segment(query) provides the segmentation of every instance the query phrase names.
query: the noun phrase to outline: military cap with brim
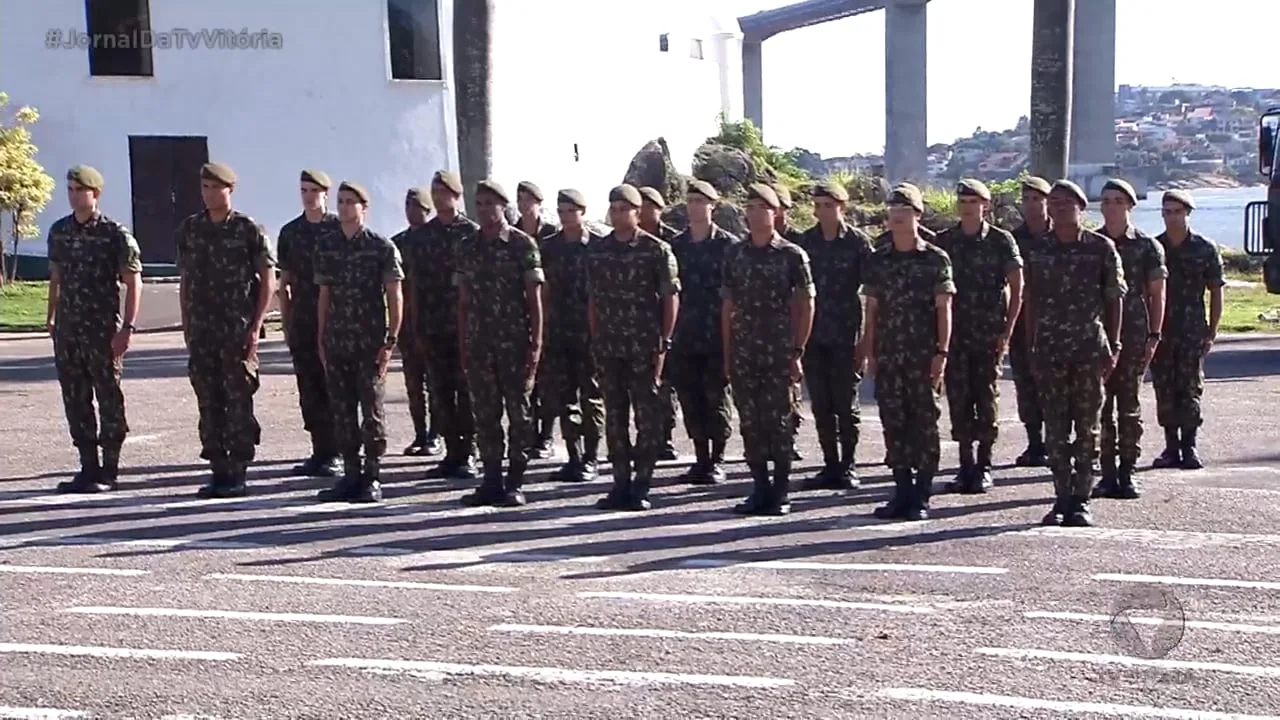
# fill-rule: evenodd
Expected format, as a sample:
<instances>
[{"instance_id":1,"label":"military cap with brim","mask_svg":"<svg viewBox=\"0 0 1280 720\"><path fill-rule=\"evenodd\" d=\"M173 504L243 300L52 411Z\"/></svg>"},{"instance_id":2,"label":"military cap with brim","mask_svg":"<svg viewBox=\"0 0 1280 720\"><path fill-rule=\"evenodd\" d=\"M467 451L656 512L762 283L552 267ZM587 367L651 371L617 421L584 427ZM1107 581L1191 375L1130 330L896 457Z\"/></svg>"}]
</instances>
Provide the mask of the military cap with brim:
<instances>
[{"instance_id":1,"label":"military cap with brim","mask_svg":"<svg viewBox=\"0 0 1280 720\"><path fill-rule=\"evenodd\" d=\"M201 178L215 181L227 186L234 186L237 180L237 176L231 168L223 163L215 162L210 162L203 165L201 169Z\"/></svg>"},{"instance_id":2,"label":"military cap with brim","mask_svg":"<svg viewBox=\"0 0 1280 720\"><path fill-rule=\"evenodd\" d=\"M666 207L666 202L660 191L655 188L649 186L645 186L638 189L643 201L656 205L660 209Z\"/></svg>"},{"instance_id":3,"label":"military cap with brim","mask_svg":"<svg viewBox=\"0 0 1280 720\"><path fill-rule=\"evenodd\" d=\"M463 187L461 179L459 175L451 171L443 170L439 170L433 175L432 182L433 185L438 184L458 196L462 195L463 191Z\"/></svg>"},{"instance_id":4,"label":"military cap with brim","mask_svg":"<svg viewBox=\"0 0 1280 720\"><path fill-rule=\"evenodd\" d=\"M490 179L486 179L477 183L476 188L476 192L477 196L482 195L487 193L495 198L503 205L510 205L510 197L506 190L497 181Z\"/></svg>"},{"instance_id":5,"label":"military cap with brim","mask_svg":"<svg viewBox=\"0 0 1280 720\"><path fill-rule=\"evenodd\" d=\"M429 188L421 187L415 187L408 190L406 194L406 202L410 202L414 203L425 210L432 210L432 202Z\"/></svg>"},{"instance_id":6,"label":"military cap with brim","mask_svg":"<svg viewBox=\"0 0 1280 720\"><path fill-rule=\"evenodd\" d=\"M1162 197L1162 203L1167 202L1176 202L1182 204L1189 210L1194 210L1196 206L1193 197L1189 191L1178 189L1173 189L1165 192Z\"/></svg>"},{"instance_id":7,"label":"military cap with brim","mask_svg":"<svg viewBox=\"0 0 1280 720\"><path fill-rule=\"evenodd\" d=\"M1088 206L1088 198L1084 191L1075 183L1069 180L1063 179L1055 181L1051 189L1051 193L1065 194L1078 204L1082 209Z\"/></svg>"},{"instance_id":8,"label":"military cap with brim","mask_svg":"<svg viewBox=\"0 0 1280 720\"><path fill-rule=\"evenodd\" d=\"M84 165L79 165L69 169L66 176L67 181L75 182L84 187L93 190L102 191L104 184L104 179L100 172L92 167Z\"/></svg>"},{"instance_id":9,"label":"military cap with brim","mask_svg":"<svg viewBox=\"0 0 1280 720\"><path fill-rule=\"evenodd\" d=\"M912 184L908 183L901 183L891 189L887 204L891 206L904 206L909 207L917 212L923 213L923 197L919 188Z\"/></svg>"},{"instance_id":10,"label":"military cap with brim","mask_svg":"<svg viewBox=\"0 0 1280 720\"><path fill-rule=\"evenodd\" d=\"M633 186L628 184L623 184L612 189L609 194L609 202L624 202L634 207L639 208L642 204L643 200L640 191Z\"/></svg>"},{"instance_id":11,"label":"military cap with brim","mask_svg":"<svg viewBox=\"0 0 1280 720\"><path fill-rule=\"evenodd\" d=\"M1123 179L1113 178L1107 181L1102 188L1104 192L1107 190L1111 190L1119 192L1125 195L1129 200L1131 204L1136 205L1138 201L1136 192L1132 185Z\"/></svg>"},{"instance_id":12,"label":"military cap with brim","mask_svg":"<svg viewBox=\"0 0 1280 720\"><path fill-rule=\"evenodd\" d=\"M991 201L991 193L989 189L985 184L978 180L970 178L965 178L960 180L956 187L956 192L957 196L977 197L983 200Z\"/></svg>"},{"instance_id":13,"label":"military cap with brim","mask_svg":"<svg viewBox=\"0 0 1280 720\"><path fill-rule=\"evenodd\" d=\"M793 206L793 201L789 190L784 185L778 184L774 184L770 186L777 198L782 209L791 209Z\"/></svg>"},{"instance_id":14,"label":"military cap with brim","mask_svg":"<svg viewBox=\"0 0 1280 720\"><path fill-rule=\"evenodd\" d=\"M319 170L311 169L303 169L300 175L300 182L310 182L326 190L330 189L332 186L331 178L325 173Z\"/></svg>"},{"instance_id":15,"label":"military cap with brim","mask_svg":"<svg viewBox=\"0 0 1280 720\"><path fill-rule=\"evenodd\" d=\"M535 201L540 203L544 201L544 195L540 188L534 183L527 181L520 181L517 185L517 193L523 192L529 194Z\"/></svg>"},{"instance_id":16,"label":"military cap with brim","mask_svg":"<svg viewBox=\"0 0 1280 720\"><path fill-rule=\"evenodd\" d=\"M774 210L784 209L775 190L775 189L764 183L752 183L747 188L747 200L760 200Z\"/></svg>"},{"instance_id":17,"label":"military cap with brim","mask_svg":"<svg viewBox=\"0 0 1280 720\"><path fill-rule=\"evenodd\" d=\"M720 198L718 191L707 181L694 179L690 182L687 189L687 194L696 194L701 196L712 202L717 202Z\"/></svg>"},{"instance_id":18,"label":"military cap with brim","mask_svg":"<svg viewBox=\"0 0 1280 720\"><path fill-rule=\"evenodd\" d=\"M580 209L585 210L587 206L585 196L576 189L569 188L560 190L557 194L557 203L565 203L573 205Z\"/></svg>"},{"instance_id":19,"label":"military cap with brim","mask_svg":"<svg viewBox=\"0 0 1280 720\"><path fill-rule=\"evenodd\" d=\"M812 197L816 198L823 197L829 198L837 202L846 203L849 199L849 195L846 189L839 184L833 181L825 181L814 186L812 190Z\"/></svg>"},{"instance_id":20,"label":"military cap with brim","mask_svg":"<svg viewBox=\"0 0 1280 720\"><path fill-rule=\"evenodd\" d=\"M370 203L371 199L367 189L357 183L349 181L342 181L338 187L339 192L346 191L355 195L362 203L366 204Z\"/></svg>"},{"instance_id":21,"label":"military cap with brim","mask_svg":"<svg viewBox=\"0 0 1280 720\"><path fill-rule=\"evenodd\" d=\"M1052 187L1048 181L1038 176L1027 176L1021 180L1021 188L1034 191L1047 196L1051 191Z\"/></svg>"}]
</instances>

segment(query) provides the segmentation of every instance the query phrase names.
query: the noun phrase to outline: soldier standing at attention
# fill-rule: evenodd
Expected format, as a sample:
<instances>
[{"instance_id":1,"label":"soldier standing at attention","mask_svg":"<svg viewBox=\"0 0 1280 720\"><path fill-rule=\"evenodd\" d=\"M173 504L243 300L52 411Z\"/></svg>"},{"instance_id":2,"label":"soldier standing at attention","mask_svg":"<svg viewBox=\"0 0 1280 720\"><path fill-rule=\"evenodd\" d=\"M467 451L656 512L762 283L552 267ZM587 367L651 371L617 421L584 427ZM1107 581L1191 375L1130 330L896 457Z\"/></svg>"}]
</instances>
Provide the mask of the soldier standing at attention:
<instances>
[{"instance_id":1,"label":"soldier standing at attention","mask_svg":"<svg viewBox=\"0 0 1280 720\"><path fill-rule=\"evenodd\" d=\"M855 349L860 338L863 315L860 294L866 268L872 251L870 238L863 232L844 223L844 214L849 198L848 192L836 182L826 182L815 186L812 192L818 224L801 235L799 244L808 254L817 293L812 331L805 354L805 379L809 392L810 405L825 465L806 485L807 489L848 490L858 486L855 464L855 453L860 434L860 403L857 389L862 378L855 368Z\"/></svg>"},{"instance_id":2,"label":"soldier standing at attention","mask_svg":"<svg viewBox=\"0 0 1280 720\"><path fill-rule=\"evenodd\" d=\"M1201 399L1204 388L1203 361L1216 339L1223 308L1224 272L1220 249L1214 242L1195 232L1188 226L1188 217L1196 206L1191 194L1183 190L1169 190L1162 197L1162 213L1166 230L1156 238L1164 247L1169 274L1164 333L1151 366L1153 384L1156 396L1158 421L1164 430L1166 447L1153 463L1153 467L1195 469L1203 467L1196 447L1198 427L1202 424ZM1207 325L1204 298L1207 290L1210 300Z\"/></svg>"},{"instance_id":3,"label":"soldier standing at attention","mask_svg":"<svg viewBox=\"0 0 1280 720\"><path fill-rule=\"evenodd\" d=\"M588 258L593 246L603 239L589 230L584 223L585 199L577 189L563 189L557 195L557 209L562 228L540 242L546 282L543 287L543 303L545 318L545 348L539 368L541 386L547 390L545 400L560 417L561 431L568 453L568 462L554 474L554 479L570 482L585 482L596 478L599 442L604 432L604 403L591 346L588 304Z\"/></svg>"},{"instance_id":4,"label":"soldier standing at attention","mask_svg":"<svg viewBox=\"0 0 1280 720\"><path fill-rule=\"evenodd\" d=\"M1112 240L1120 257L1127 290L1121 324L1121 341L1123 348L1115 368L1106 381L1101 426L1101 478L1093 493L1094 497L1129 499L1138 497L1133 475L1140 453L1140 442L1143 431L1140 400L1142 379L1161 341L1165 312L1167 270L1163 246L1156 239L1137 229L1131 224L1131 210L1137 203L1136 191L1125 180L1111 179L1104 185L1101 198L1104 224L1101 232Z\"/></svg>"},{"instance_id":5,"label":"soldier standing at attention","mask_svg":"<svg viewBox=\"0 0 1280 720\"><path fill-rule=\"evenodd\" d=\"M661 220L661 213L666 207L664 198L657 189L645 186L638 189L642 199L642 205L639 215L639 228L656 237L669 245L678 232ZM664 377L659 392L664 413L662 425L662 433L663 443L658 454L657 460L673 461L680 458L673 442L676 406L676 392L674 386Z\"/></svg>"},{"instance_id":6,"label":"soldier standing at attention","mask_svg":"<svg viewBox=\"0 0 1280 720\"><path fill-rule=\"evenodd\" d=\"M410 414L414 429L414 438L402 453L409 456L431 456L441 454L442 443L437 432L428 420L431 407L429 400L429 384L425 355L417 347L412 329L416 324L406 303L403 326L410 331L399 334L398 348L400 352ZM406 263L410 244L427 242L426 224L431 208L430 188L410 188L406 194L404 211L408 227L391 238L400 255L402 263Z\"/></svg>"},{"instance_id":7,"label":"soldier standing at attention","mask_svg":"<svg viewBox=\"0 0 1280 720\"><path fill-rule=\"evenodd\" d=\"M555 402L547 403L539 385L536 380L531 398L531 435L526 449L529 459L546 459L553 455L554 422L560 413ZM558 231L556 226L543 220L541 213L544 196L538 185L528 181L522 181L517 184L516 199L519 215L516 227L539 242Z\"/></svg>"},{"instance_id":8,"label":"soldier standing at attention","mask_svg":"<svg viewBox=\"0 0 1280 720\"><path fill-rule=\"evenodd\" d=\"M70 434L80 456L80 471L69 481L58 483L58 493L94 493L116 489L121 448L128 431L124 398L120 384L123 360L134 331L141 295L141 265L139 245L127 228L99 212L98 199L105 183L101 174L94 168L79 165L67 171L67 197L73 213L55 222L48 232L49 285L46 323L54 344L54 357ZM122 318L119 287L122 281L126 289ZM100 426L93 409L96 396Z\"/></svg>"},{"instance_id":9,"label":"soldier standing at attention","mask_svg":"<svg viewBox=\"0 0 1280 720\"><path fill-rule=\"evenodd\" d=\"M940 392L946 368L952 328L952 301L956 291L951 263L945 251L922 239L918 223L923 211L922 195L916 186L904 183L892 189L888 202L888 222L893 242L874 251L865 283L866 325L858 362L859 370L871 368L875 376L875 392L895 487L893 499L873 512L880 519L927 520L933 478L939 464L940 446L938 424L941 412Z\"/></svg>"},{"instance_id":10,"label":"soldier standing at attention","mask_svg":"<svg viewBox=\"0 0 1280 720\"><path fill-rule=\"evenodd\" d=\"M803 378L802 359L812 325L816 290L805 250L781 237L775 229L775 216L783 211L775 191L767 185L758 183L748 186L747 216L751 241L732 246L724 261L721 320L726 374L731 381L747 463L753 478L753 491L747 499L735 507L736 513L750 515L784 515L790 512L789 491L794 435L794 386ZM772 480L768 461L773 462Z\"/></svg>"},{"instance_id":11,"label":"soldier standing at attention","mask_svg":"<svg viewBox=\"0 0 1280 720\"><path fill-rule=\"evenodd\" d=\"M1043 440L1043 417L1040 410L1038 386L1036 382L1027 329L1027 315L1021 311L1009 347L1009 355L1016 395L1019 417L1026 430L1027 448L1015 459L1015 465L1023 467L1039 467L1048 463ZM1024 222L1012 232L1025 266L1032 254L1042 251L1050 241L1049 234L1052 228L1047 209L1047 201L1051 186L1044 179L1032 176L1021 180L1021 212Z\"/></svg>"},{"instance_id":12,"label":"soldier standing at attention","mask_svg":"<svg viewBox=\"0 0 1280 720\"><path fill-rule=\"evenodd\" d=\"M302 170L300 178L300 191L303 213L282 227L277 239L277 251L280 274L278 297L282 322L294 369L304 427L311 437L312 455L293 471L314 477L334 477L341 473L325 376L318 343L318 288L315 284L315 269L319 242L325 235L338 229L338 218L326 209L327 193L331 186L330 177L318 170Z\"/></svg>"},{"instance_id":13,"label":"soldier standing at attention","mask_svg":"<svg viewBox=\"0 0 1280 720\"><path fill-rule=\"evenodd\" d=\"M710 183L695 179L689 185L686 196L689 226L672 240L671 247L677 262L681 291L681 309L675 330L668 374L678 393L686 430L695 447L695 462L682 478L696 484L716 484L726 478L723 468L725 448L730 434L730 400L727 377L723 374L724 364L720 322L720 288L726 251L741 241L712 222L713 207L721 197Z\"/></svg>"},{"instance_id":14,"label":"soldier standing at attention","mask_svg":"<svg viewBox=\"0 0 1280 720\"><path fill-rule=\"evenodd\" d=\"M365 222L370 197L366 189L350 181L339 184L338 198L340 229L323 238L315 280L320 289L319 303L320 345L326 368L337 439L344 459L345 473L330 489L319 492L321 502L379 502L382 497L380 482L380 460L386 449L384 409L385 377L403 319L401 282L404 276L399 251L390 240L368 229ZM361 469L361 444L364 450L364 465Z\"/></svg>"},{"instance_id":15,"label":"soldier standing at attention","mask_svg":"<svg viewBox=\"0 0 1280 720\"><path fill-rule=\"evenodd\" d=\"M789 190L780 183L769 185L778 198L781 210L775 214L775 229L781 238L799 245L803 232L790 223L787 214L793 207L793 201ZM800 384L796 383L793 389L794 408L793 427L793 449L792 458L793 462L798 462L803 459L798 438L800 428L803 424L803 415L800 408L802 396Z\"/></svg>"},{"instance_id":16,"label":"soldier standing at attention","mask_svg":"<svg viewBox=\"0 0 1280 720\"><path fill-rule=\"evenodd\" d=\"M680 285L675 258L668 243L639 228L642 195L635 187L625 184L611 189L609 216L613 231L600 241L591 244L588 261L589 319L594 353L599 366L601 387L605 403L606 434L613 477L613 489L596 503L598 509L643 511L650 509L649 490L662 441L665 408L661 393L665 361L678 315ZM631 442L630 429L633 412L636 429L635 443Z\"/></svg>"},{"instance_id":17,"label":"soldier standing at attention","mask_svg":"<svg viewBox=\"0 0 1280 720\"><path fill-rule=\"evenodd\" d=\"M237 178L232 169L221 163L211 162L201 168L201 193L206 209L184 219L176 230L177 264L180 276L180 309L185 340L189 353L189 376L198 404L201 457L211 462L212 478L197 494L202 498L224 498L244 496L247 465L254 459L262 432L254 413L253 397L259 386L258 344L264 318L274 292L274 258L265 231L252 218L231 208L231 198Z\"/></svg>"},{"instance_id":18,"label":"soldier standing at attention","mask_svg":"<svg viewBox=\"0 0 1280 720\"><path fill-rule=\"evenodd\" d=\"M472 393L477 434L483 467L483 478L479 489L460 498L468 506L495 505L514 507L526 504L522 489L527 460L526 445L531 432L530 399L542 351L543 335L542 286L545 281L537 241L522 231L507 224L504 209L512 203L505 189L493 180L483 180L476 187L476 211L480 226L475 241L460 248L457 263L458 311L461 354ZM505 409L509 429L504 447L501 420ZM505 451L508 461L507 475L503 478L502 461Z\"/></svg>"},{"instance_id":19,"label":"soldier standing at attention","mask_svg":"<svg viewBox=\"0 0 1280 720\"><path fill-rule=\"evenodd\" d=\"M1029 336L1039 384L1049 455L1055 488L1055 504L1042 520L1045 525L1091 526L1089 502L1097 450L1104 384L1114 368L1121 352L1120 329L1125 286L1120 259L1112 240L1080 226L1088 200L1082 189L1066 179L1053 184L1048 201L1053 226L1052 241L1043 251L1029 256L1026 301Z\"/></svg>"},{"instance_id":20,"label":"soldier standing at attention","mask_svg":"<svg viewBox=\"0 0 1280 720\"><path fill-rule=\"evenodd\" d=\"M462 189L460 177L449 170L434 173L430 186L430 195L437 214L425 224L422 241L406 244L403 258L407 276L409 316L413 323L409 331L415 336L414 349L425 358L433 424L443 439L445 446L445 458L427 477L467 480L475 478L475 431L470 392L460 359L457 296L454 280L457 253L474 242L478 226L458 210Z\"/></svg>"},{"instance_id":21,"label":"soldier standing at attention","mask_svg":"<svg viewBox=\"0 0 1280 720\"><path fill-rule=\"evenodd\" d=\"M991 485L992 452L999 431L998 380L1021 307L1023 294L1023 262L1013 235L984 221L992 196L986 185L975 179L961 179L956 189L960 221L956 226L938 235L934 242L951 260L956 291L952 311L952 335L944 378L953 438L959 445L960 470L948 490L967 494L984 493ZM976 460L973 443L977 443Z\"/></svg>"}]
</instances>

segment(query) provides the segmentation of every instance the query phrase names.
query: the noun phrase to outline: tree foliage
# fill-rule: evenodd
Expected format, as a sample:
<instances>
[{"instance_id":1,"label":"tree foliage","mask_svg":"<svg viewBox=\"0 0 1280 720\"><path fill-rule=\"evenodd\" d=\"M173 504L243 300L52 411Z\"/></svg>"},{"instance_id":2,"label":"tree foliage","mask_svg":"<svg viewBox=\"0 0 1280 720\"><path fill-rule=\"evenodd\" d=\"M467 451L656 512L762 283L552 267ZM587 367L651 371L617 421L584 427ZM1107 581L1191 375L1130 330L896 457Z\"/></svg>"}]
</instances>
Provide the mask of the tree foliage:
<instances>
[{"instance_id":1,"label":"tree foliage","mask_svg":"<svg viewBox=\"0 0 1280 720\"><path fill-rule=\"evenodd\" d=\"M8 121L0 120L0 213L9 218L11 224L12 252L16 259L18 244L22 239L36 237L41 233L34 220L51 199L55 183L36 159L38 149L33 143L29 127L40 119L36 109L28 106L20 106ZM0 91L0 113L9 105L8 95ZM8 276L0 258L0 282Z\"/></svg>"}]
</instances>

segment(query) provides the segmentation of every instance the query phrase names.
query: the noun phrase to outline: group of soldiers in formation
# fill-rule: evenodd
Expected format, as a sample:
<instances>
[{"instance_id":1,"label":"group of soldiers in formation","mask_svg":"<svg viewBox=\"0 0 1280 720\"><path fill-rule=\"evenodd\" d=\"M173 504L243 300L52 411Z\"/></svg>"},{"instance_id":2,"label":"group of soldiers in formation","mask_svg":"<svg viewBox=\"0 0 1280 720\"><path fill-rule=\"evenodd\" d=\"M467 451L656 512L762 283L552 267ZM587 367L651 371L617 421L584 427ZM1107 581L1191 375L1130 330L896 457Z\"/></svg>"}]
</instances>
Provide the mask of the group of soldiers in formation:
<instances>
[{"instance_id":1,"label":"group of soldiers in formation","mask_svg":"<svg viewBox=\"0 0 1280 720\"><path fill-rule=\"evenodd\" d=\"M473 217L462 214L460 176L443 170L404 196L407 228L389 239L366 227L370 193L354 181L337 184L337 215L326 210L331 178L316 169L300 172L301 215L281 228L275 255L262 227L230 204L237 175L222 163L207 163L200 172L205 210L182 220L176 234L181 310L203 454L213 472L199 497L240 497L262 433L252 404L259 382L258 341L272 297L277 294L313 453L297 470L335 480L321 501L379 502L380 461L386 452L383 387L393 348L402 356L415 433L406 455L444 455L431 477L479 480L466 505L521 506L528 459L551 456L552 425L558 419L569 459L553 477L571 483L595 478L603 435L613 482L600 509L646 510L657 461L673 457L674 389L696 458L681 478L696 485L722 482L734 404L753 490L734 510L743 514L787 514L802 380L806 382L823 465L803 488L848 490L859 486L854 460L860 432L858 388L864 374L872 374L895 493L874 515L887 519L925 519L939 464L941 399L944 387L960 467L948 491L984 494L992 485L992 452L999 430L997 378L1008 353L1028 442L1016 465L1051 467L1056 497L1045 524L1090 525L1090 497L1136 498L1134 476L1143 430L1138 389L1149 365L1166 446L1154 466L1197 468L1204 356L1217 336L1224 280L1220 250L1187 226L1194 199L1177 189L1162 196L1166 231L1153 239L1129 221L1138 196L1126 181L1110 180L1101 195L1105 224L1095 232L1082 226L1087 195L1071 181L1027 177L1020 182L1023 223L1013 234L986 222L992 193L976 179L957 184L959 223L938 235L921 226L922 194L908 182L891 188L885 233L875 239L844 221L848 192L833 182L812 188L817 225L801 233L785 221L792 199L784 187L756 183L747 187L747 237L736 237L711 221L720 193L699 179L686 187L687 228L677 232L660 220L666 201L655 188L620 185L608 194L610 231L603 236L583 221L588 200L573 188L556 193L557 227L542 220L543 191L522 181L513 196L492 179L477 183ZM126 228L98 212L101 173L80 165L66 174L72 211L49 230L49 323L70 432L81 456L81 470L57 490L79 493L115 490L127 424L119 379L139 306L140 249Z\"/></svg>"}]
</instances>

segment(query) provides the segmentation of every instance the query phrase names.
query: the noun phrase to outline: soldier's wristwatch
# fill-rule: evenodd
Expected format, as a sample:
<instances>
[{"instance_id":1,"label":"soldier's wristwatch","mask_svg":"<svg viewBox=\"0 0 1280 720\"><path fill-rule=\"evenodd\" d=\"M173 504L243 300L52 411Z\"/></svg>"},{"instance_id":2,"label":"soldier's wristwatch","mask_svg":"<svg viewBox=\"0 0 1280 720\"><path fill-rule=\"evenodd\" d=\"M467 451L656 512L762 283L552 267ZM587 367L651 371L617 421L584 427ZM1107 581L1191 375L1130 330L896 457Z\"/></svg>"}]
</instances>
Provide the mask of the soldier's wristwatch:
<instances>
[{"instance_id":1,"label":"soldier's wristwatch","mask_svg":"<svg viewBox=\"0 0 1280 720\"><path fill-rule=\"evenodd\" d=\"M949 354L948 349L938 348L935 351L935 356L940 357L947 358Z\"/></svg>"},{"instance_id":2,"label":"soldier's wristwatch","mask_svg":"<svg viewBox=\"0 0 1280 720\"><path fill-rule=\"evenodd\" d=\"M792 348L792 358L798 360L804 357L805 349L806 348L797 346Z\"/></svg>"},{"instance_id":3,"label":"soldier's wristwatch","mask_svg":"<svg viewBox=\"0 0 1280 720\"><path fill-rule=\"evenodd\" d=\"M132 324L124 324L121 329L126 330L130 332L136 332L137 330L136 326Z\"/></svg>"},{"instance_id":4,"label":"soldier's wristwatch","mask_svg":"<svg viewBox=\"0 0 1280 720\"><path fill-rule=\"evenodd\" d=\"M398 339L396 335L388 334L385 340L385 347L390 348L396 346Z\"/></svg>"},{"instance_id":5,"label":"soldier's wristwatch","mask_svg":"<svg viewBox=\"0 0 1280 720\"><path fill-rule=\"evenodd\" d=\"M1122 348L1122 344L1119 340L1114 342L1110 343L1110 350L1113 355L1117 355L1121 352Z\"/></svg>"},{"instance_id":6,"label":"soldier's wristwatch","mask_svg":"<svg viewBox=\"0 0 1280 720\"><path fill-rule=\"evenodd\" d=\"M1162 332L1149 332L1148 336L1148 340L1154 340L1158 341L1162 339Z\"/></svg>"},{"instance_id":7,"label":"soldier's wristwatch","mask_svg":"<svg viewBox=\"0 0 1280 720\"><path fill-rule=\"evenodd\" d=\"M671 339L667 338L661 338L660 341L660 347L659 345L660 352L664 354L670 352L672 345Z\"/></svg>"}]
</instances>

